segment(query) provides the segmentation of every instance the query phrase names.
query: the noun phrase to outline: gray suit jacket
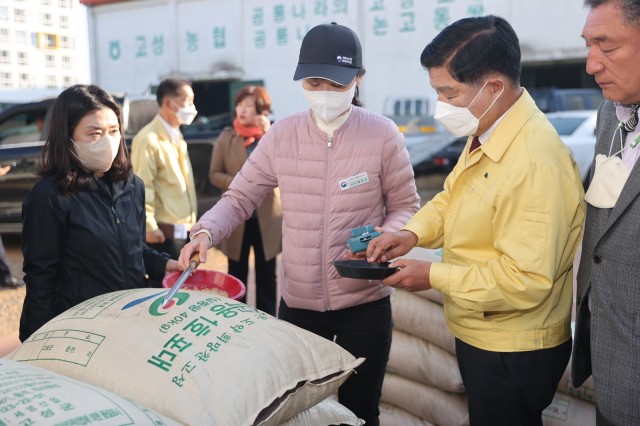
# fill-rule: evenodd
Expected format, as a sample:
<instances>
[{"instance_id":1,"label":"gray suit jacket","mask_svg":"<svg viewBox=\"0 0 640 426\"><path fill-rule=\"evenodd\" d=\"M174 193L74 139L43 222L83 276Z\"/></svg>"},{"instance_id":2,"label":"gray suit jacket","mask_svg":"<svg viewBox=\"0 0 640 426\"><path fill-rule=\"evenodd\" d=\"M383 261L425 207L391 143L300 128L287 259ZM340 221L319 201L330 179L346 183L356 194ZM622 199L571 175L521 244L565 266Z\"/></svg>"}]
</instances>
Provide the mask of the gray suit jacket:
<instances>
[{"instance_id":1,"label":"gray suit jacket","mask_svg":"<svg viewBox=\"0 0 640 426\"><path fill-rule=\"evenodd\" d=\"M640 424L640 161L633 169L615 206L610 209L600 209L587 204L587 213L580 264L577 277L577 319L572 361L572 380L575 387L579 386L593 373L597 404L603 415L615 424ZM612 137L618 123L613 102L605 101L600 107L598 115L596 153L608 155ZM613 153L618 149L619 137L617 133ZM591 298L591 308L587 301Z\"/></svg>"}]
</instances>

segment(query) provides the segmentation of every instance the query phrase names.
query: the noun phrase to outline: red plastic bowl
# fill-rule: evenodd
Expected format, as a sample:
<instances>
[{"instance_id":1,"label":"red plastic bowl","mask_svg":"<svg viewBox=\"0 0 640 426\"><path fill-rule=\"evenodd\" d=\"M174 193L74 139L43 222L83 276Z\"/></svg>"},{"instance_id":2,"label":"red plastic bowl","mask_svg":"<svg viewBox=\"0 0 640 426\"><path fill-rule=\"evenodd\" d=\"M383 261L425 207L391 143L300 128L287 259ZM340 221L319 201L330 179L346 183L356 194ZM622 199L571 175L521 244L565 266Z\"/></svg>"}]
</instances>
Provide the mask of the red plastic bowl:
<instances>
[{"instance_id":1,"label":"red plastic bowl","mask_svg":"<svg viewBox=\"0 0 640 426\"><path fill-rule=\"evenodd\" d=\"M181 288L182 289L202 291L213 290L221 291L226 293L228 298L239 300L246 294L246 286L242 281L226 273L214 270L197 269L187 279ZM164 288L171 288L181 274L181 271L175 271L165 276L162 283Z\"/></svg>"}]
</instances>

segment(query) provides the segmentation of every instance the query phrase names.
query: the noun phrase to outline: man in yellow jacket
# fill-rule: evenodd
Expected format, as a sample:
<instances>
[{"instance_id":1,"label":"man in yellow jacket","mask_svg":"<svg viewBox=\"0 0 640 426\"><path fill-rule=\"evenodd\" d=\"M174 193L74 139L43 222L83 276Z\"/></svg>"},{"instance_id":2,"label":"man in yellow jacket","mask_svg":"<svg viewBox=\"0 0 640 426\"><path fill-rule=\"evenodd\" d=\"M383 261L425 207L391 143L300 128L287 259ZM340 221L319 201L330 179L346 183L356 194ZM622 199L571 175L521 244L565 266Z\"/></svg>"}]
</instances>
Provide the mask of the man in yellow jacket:
<instances>
[{"instance_id":1,"label":"man in yellow jacket","mask_svg":"<svg viewBox=\"0 0 640 426\"><path fill-rule=\"evenodd\" d=\"M196 220L197 208L194 179L186 143L180 131L180 124L189 125L197 113L194 104L194 92L187 80L165 79L158 87L156 96L159 106L159 111L155 118L138 132L132 141L131 156L134 173L143 180L145 185L146 243L157 250L166 252L174 259L178 258L180 250L187 240L188 233Z\"/></svg>"},{"instance_id":2,"label":"man in yellow jacket","mask_svg":"<svg viewBox=\"0 0 640 426\"><path fill-rule=\"evenodd\" d=\"M446 322L456 338L457 359L467 393L471 425L542 425L541 413L551 402L570 356L571 347L572 265L585 213L583 188L575 162L553 127L520 84L520 54L518 38L507 21L494 16L461 19L446 28L423 50L421 61L438 96L435 117L456 137L469 136L467 146L444 185L444 189L428 203L397 233L387 233L370 242L367 252L369 262L387 261L405 254L413 247L443 248L442 263L397 259L389 265L400 270L385 280L383 284L415 291L433 288L444 294Z\"/></svg>"}]
</instances>

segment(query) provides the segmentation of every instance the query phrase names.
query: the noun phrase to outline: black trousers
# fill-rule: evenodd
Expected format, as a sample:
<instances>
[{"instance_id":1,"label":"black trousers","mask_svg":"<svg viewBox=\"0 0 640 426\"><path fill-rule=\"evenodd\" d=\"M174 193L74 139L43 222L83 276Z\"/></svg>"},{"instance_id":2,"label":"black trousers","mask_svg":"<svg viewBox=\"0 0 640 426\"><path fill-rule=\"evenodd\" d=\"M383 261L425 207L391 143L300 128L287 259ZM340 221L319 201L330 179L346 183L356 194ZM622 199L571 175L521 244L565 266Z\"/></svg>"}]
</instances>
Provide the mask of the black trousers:
<instances>
[{"instance_id":1,"label":"black trousers","mask_svg":"<svg viewBox=\"0 0 640 426\"><path fill-rule=\"evenodd\" d=\"M263 248L262 238L257 217L252 217L245 222L241 253L239 261L228 259L228 273L237 278L246 284L248 277L250 248L253 247L254 251L254 258L256 289L256 306L258 309L275 316L276 308L276 259L266 260ZM240 301L246 302L246 294Z\"/></svg>"},{"instance_id":2,"label":"black trousers","mask_svg":"<svg viewBox=\"0 0 640 426\"><path fill-rule=\"evenodd\" d=\"M377 301L339 310L322 312L287 307L285 300L280 300L279 318L333 341L356 357L367 358L339 389L338 396L339 402L365 421L367 426L379 426L379 404L386 366L388 361L392 336L392 322L390 298L386 297Z\"/></svg>"},{"instance_id":3,"label":"black trousers","mask_svg":"<svg viewBox=\"0 0 640 426\"><path fill-rule=\"evenodd\" d=\"M521 352L493 352L480 349L456 339L456 353L462 378L468 395L468 404L471 426L520 426L531 425L542 426L542 412L552 401L559 382L566 368L571 352L571 339L555 348Z\"/></svg>"}]
</instances>

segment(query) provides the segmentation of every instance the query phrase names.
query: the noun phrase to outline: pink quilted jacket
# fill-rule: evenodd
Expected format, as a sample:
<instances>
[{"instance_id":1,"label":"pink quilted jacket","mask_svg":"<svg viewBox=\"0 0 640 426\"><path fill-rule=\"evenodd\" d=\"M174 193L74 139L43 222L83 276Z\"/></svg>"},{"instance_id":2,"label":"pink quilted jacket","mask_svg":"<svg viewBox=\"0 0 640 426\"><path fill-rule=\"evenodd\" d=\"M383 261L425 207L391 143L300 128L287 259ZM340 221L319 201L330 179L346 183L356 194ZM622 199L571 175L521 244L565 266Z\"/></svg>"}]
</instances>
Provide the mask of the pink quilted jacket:
<instances>
[{"instance_id":1,"label":"pink quilted jacket","mask_svg":"<svg viewBox=\"0 0 640 426\"><path fill-rule=\"evenodd\" d=\"M289 307L319 311L336 310L377 300L390 294L392 289L374 281L348 279L340 277L331 262L343 258L351 228L369 225L381 226L387 231L398 231L417 211L420 205L412 169L402 134L390 119L354 106L349 117L331 139L315 125L309 111L298 113L277 121L262 139L219 202L203 215L192 231L205 228L211 231L214 246L251 215L253 210L273 188L279 186L284 217L282 262L285 277L280 284L281 295Z\"/></svg>"}]
</instances>

